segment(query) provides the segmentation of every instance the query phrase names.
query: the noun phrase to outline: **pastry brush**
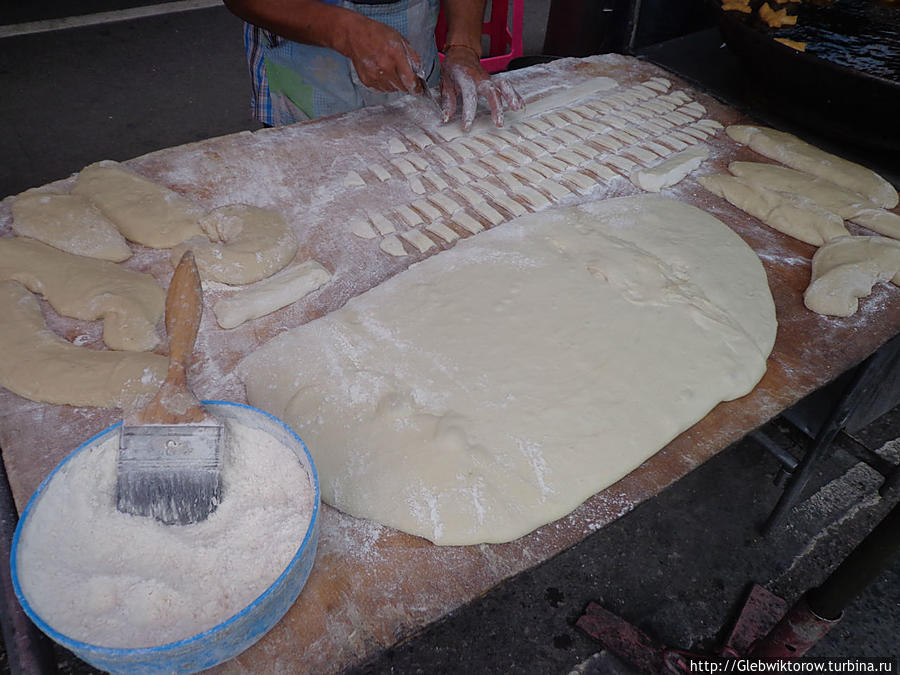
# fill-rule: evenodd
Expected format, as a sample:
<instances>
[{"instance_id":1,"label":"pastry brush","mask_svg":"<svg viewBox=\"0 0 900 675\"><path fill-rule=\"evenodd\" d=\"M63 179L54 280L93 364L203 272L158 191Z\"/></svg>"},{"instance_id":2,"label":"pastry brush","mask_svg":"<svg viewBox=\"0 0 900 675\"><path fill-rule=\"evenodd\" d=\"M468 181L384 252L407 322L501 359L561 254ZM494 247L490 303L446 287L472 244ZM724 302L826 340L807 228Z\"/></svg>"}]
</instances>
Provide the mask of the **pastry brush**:
<instances>
[{"instance_id":1,"label":"pastry brush","mask_svg":"<svg viewBox=\"0 0 900 675\"><path fill-rule=\"evenodd\" d=\"M188 524L204 520L215 510L221 498L220 473L225 435L223 424L208 412L187 385L187 370L199 327L202 311L202 295L199 276L192 252L188 250L181 258L168 289L165 308L165 322L169 347L169 362L167 375L156 396L143 408L126 416L121 429L117 471L117 509L125 513L153 517L166 524Z\"/></svg>"}]
</instances>

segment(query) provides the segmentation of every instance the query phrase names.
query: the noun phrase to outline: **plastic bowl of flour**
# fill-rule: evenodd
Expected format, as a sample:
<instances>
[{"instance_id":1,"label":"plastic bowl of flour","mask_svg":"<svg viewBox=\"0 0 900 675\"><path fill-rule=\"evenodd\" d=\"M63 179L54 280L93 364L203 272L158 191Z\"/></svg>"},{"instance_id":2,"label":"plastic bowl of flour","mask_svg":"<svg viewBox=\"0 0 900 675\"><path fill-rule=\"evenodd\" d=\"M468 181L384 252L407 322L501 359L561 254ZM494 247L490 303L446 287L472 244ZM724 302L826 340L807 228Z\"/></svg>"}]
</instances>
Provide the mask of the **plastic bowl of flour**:
<instances>
[{"instance_id":1,"label":"plastic bowl of flour","mask_svg":"<svg viewBox=\"0 0 900 675\"><path fill-rule=\"evenodd\" d=\"M301 439L282 421L256 408L231 402L205 401L208 410L225 422L230 438L222 469L223 501L205 522L184 526L165 526L152 519L118 513L114 502L119 423L79 445L41 484L25 508L14 535L11 556L13 589L25 612L43 632L93 666L112 673L188 673L205 669L234 657L257 641L280 620L297 598L311 571L318 541L319 484L312 459Z\"/></svg>"}]
</instances>

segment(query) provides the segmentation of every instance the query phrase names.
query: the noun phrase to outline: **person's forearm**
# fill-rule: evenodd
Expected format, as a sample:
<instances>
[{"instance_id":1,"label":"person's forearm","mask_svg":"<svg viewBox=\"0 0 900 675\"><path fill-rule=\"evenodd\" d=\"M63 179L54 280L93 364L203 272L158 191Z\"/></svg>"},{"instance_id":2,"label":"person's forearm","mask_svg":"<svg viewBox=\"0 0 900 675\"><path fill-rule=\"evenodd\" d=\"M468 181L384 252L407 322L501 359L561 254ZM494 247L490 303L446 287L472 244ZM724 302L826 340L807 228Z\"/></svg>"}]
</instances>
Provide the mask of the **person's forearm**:
<instances>
[{"instance_id":1,"label":"person's forearm","mask_svg":"<svg viewBox=\"0 0 900 675\"><path fill-rule=\"evenodd\" d=\"M316 0L224 0L225 4L231 12L247 22L261 27L291 41L333 49L345 55L350 54L352 36L361 17L354 12Z\"/></svg>"},{"instance_id":2,"label":"person's forearm","mask_svg":"<svg viewBox=\"0 0 900 675\"><path fill-rule=\"evenodd\" d=\"M481 53L481 34L486 0L442 0L448 29L445 44L450 45L465 45L474 51L478 57ZM438 45L439 49L445 46Z\"/></svg>"}]
</instances>

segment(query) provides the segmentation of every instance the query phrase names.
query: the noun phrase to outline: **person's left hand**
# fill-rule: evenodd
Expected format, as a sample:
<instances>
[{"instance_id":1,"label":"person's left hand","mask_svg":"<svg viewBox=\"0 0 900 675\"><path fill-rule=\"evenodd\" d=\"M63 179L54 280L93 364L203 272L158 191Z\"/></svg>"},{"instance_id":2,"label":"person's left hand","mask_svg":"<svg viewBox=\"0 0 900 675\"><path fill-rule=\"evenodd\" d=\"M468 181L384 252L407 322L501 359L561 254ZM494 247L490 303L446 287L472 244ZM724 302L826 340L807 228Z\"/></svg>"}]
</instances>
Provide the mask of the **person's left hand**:
<instances>
[{"instance_id":1,"label":"person's left hand","mask_svg":"<svg viewBox=\"0 0 900 675\"><path fill-rule=\"evenodd\" d=\"M454 117L458 105L457 100L461 101L461 117L463 129L467 131L471 128L476 113L479 95L487 99L495 126L502 127L504 110L522 110L525 106L523 100L508 82L501 80L493 80L481 65L478 54L468 46L456 45L447 49L442 67L440 84L442 104L443 119L445 123Z\"/></svg>"}]
</instances>

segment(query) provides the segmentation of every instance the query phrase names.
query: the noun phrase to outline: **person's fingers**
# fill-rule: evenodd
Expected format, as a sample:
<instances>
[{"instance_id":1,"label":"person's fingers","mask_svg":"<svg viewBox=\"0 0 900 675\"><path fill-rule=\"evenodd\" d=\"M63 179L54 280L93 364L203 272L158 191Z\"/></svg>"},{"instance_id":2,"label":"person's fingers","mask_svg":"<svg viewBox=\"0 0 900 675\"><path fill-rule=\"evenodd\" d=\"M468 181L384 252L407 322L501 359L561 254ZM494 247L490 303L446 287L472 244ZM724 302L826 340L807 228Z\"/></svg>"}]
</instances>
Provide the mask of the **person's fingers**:
<instances>
[{"instance_id":1,"label":"person's fingers","mask_svg":"<svg viewBox=\"0 0 900 675\"><path fill-rule=\"evenodd\" d=\"M478 92L474 80L461 68L453 69L452 77L458 91L462 106L461 117L462 126L464 131L469 131L473 123L477 109Z\"/></svg>"},{"instance_id":2,"label":"person's fingers","mask_svg":"<svg viewBox=\"0 0 900 675\"><path fill-rule=\"evenodd\" d=\"M501 98L505 107L510 110L519 111L525 109L525 104L522 98L509 82L501 79L498 83Z\"/></svg>"},{"instance_id":3,"label":"person's fingers","mask_svg":"<svg viewBox=\"0 0 900 675\"><path fill-rule=\"evenodd\" d=\"M489 80L484 80L478 85L477 89L478 93L486 99L489 105L493 122L496 127L503 127L503 103L499 89Z\"/></svg>"},{"instance_id":4,"label":"person's fingers","mask_svg":"<svg viewBox=\"0 0 900 675\"><path fill-rule=\"evenodd\" d=\"M441 83L441 96L442 122L446 123L456 115L457 100L457 93L456 88L451 78L442 76Z\"/></svg>"}]
</instances>

